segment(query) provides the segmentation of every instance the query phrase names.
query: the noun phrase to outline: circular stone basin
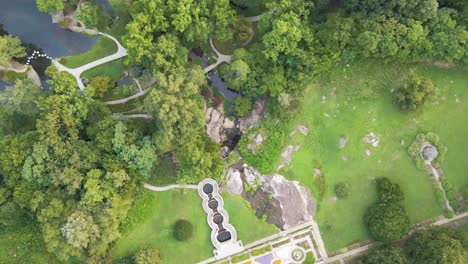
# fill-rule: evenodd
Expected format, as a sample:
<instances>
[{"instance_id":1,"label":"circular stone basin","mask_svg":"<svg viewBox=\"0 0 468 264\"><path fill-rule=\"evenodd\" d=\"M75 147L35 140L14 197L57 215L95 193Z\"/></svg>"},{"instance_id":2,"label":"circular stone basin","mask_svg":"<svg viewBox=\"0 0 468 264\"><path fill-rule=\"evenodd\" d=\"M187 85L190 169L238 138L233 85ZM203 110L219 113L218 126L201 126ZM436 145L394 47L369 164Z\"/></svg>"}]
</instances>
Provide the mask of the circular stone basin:
<instances>
[{"instance_id":1,"label":"circular stone basin","mask_svg":"<svg viewBox=\"0 0 468 264\"><path fill-rule=\"evenodd\" d=\"M228 231L223 231L219 233L218 232L217 239L220 242L225 242L230 240L231 238L231 233Z\"/></svg>"},{"instance_id":2,"label":"circular stone basin","mask_svg":"<svg viewBox=\"0 0 468 264\"><path fill-rule=\"evenodd\" d=\"M303 250L299 248L296 248L291 251L291 257L294 261L298 261L299 262L304 260L305 258L305 254L304 250Z\"/></svg>"},{"instance_id":3,"label":"circular stone basin","mask_svg":"<svg viewBox=\"0 0 468 264\"><path fill-rule=\"evenodd\" d=\"M203 188L203 192L206 194L211 194L213 191L213 185L208 183L204 185Z\"/></svg>"},{"instance_id":4,"label":"circular stone basin","mask_svg":"<svg viewBox=\"0 0 468 264\"><path fill-rule=\"evenodd\" d=\"M219 204L217 200L213 198L209 200L208 203L208 207L212 209L216 209L217 208Z\"/></svg>"},{"instance_id":5,"label":"circular stone basin","mask_svg":"<svg viewBox=\"0 0 468 264\"><path fill-rule=\"evenodd\" d=\"M213 222L216 224L220 224L222 223L224 219L222 215L218 213L214 215L213 218Z\"/></svg>"}]
</instances>

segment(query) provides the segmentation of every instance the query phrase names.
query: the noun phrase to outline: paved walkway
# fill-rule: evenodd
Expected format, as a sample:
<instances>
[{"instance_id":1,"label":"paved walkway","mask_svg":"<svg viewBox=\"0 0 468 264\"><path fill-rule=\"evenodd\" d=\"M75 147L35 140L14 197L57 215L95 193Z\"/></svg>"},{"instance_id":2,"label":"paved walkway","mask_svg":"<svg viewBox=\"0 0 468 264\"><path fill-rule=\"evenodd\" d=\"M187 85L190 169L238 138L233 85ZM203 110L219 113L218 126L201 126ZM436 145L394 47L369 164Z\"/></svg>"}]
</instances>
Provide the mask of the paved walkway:
<instances>
[{"instance_id":1,"label":"paved walkway","mask_svg":"<svg viewBox=\"0 0 468 264\"><path fill-rule=\"evenodd\" d=\"M85 87L80 77L82 73L88 70L109 62L113 61L126 56L128 51L120 44L118 40L111 36L105 33L99 32L94 30L90 30L85 28L76 28L76 32L83 32L89 34L97 34L108 38L114 41L118 48L117 52L111 55L97 60L84 65L77 68L72 69L60 64L57 60L53 59L52 62L57 68L60 71L65 71L69 73L74 76L77 81L80 90L84 90Z\"/></svg>"},{"instance_id":2,"label":"paved walkway","mask_svg":"<svg viewBox=\"0 0 468 264\"><path fill-rule=\"evenodd\" d=\"M131 118L139 118L148 119L152 119L154 118L150 115L141 113L139 114L129 114L119 113L115 113L112 115L116 117Z\"/></svg>"},{"instance_id":3,"label":"paved walkway","mask_svg":"<svg viewBox=\"0 0 468 264\"><path fill-rule=\"evenodd\" d=\"M203 69L205 74L209 72L224 62L227 63L231 63L232 57L231 55L227 55L223 54L216 49L213 43L213 41L211 38L209 41L210 46L215 53L216 53L217 59L216 63L210 65Z\"/></svg>"},{"instance_id":4,"label":"paved walkway","mask_svg":"<svg viewBox=\"0 0 468 264\"><path fill-rule=\"evenodd\" d=\"M160 192L166 191L174 189L191 189L196 190L198 189L198 185L188 185L178 184L165 186L159 187L160 186L155 186L145 183L144 184L144 188L151 190L151 191Z\"/></svg>"}]
</instances>

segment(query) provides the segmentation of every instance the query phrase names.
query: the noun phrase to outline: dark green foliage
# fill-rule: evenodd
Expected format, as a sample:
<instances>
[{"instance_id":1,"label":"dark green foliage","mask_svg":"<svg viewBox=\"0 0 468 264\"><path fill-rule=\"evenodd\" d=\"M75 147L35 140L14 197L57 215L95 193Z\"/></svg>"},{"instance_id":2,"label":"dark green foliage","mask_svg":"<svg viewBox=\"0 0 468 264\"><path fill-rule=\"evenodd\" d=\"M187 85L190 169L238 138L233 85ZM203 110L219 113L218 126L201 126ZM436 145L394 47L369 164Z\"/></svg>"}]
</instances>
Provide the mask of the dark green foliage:
<instances>
[{"instance_id":1,"label":"dark green foliage","mask_svg":"<svg viewBox=\"0 0 468 264\"><path fill-rule=\"evenodd\" d=\"M388 178L378 178L376 181L377 189L378 197L379 195L379 200L386 203L397 203L403 201L404 197L404 195L399 185L390 181Z\"/></svg>"},{"instance_id":2,"label":"dark green foliage","mask_svg":"<svg viewBox=\"0 0 468 264\"><path fill-rule=\"evenodd\" d=\"M466 263L466 257L467 237L468 235L466 231L458 232L453 230L438 228L433 228L428 230L423 230L417 231L415 235L410 239L406 247L407 253L411 260L411 263L418 264L459 264Z\"/></svg>"},{"instance_id":3,"label":"dark green foliage","mask_svg":"<svg viewBox=\"0 0 468 264\"><path fill-rule=\"evenodd\" d=\"M351 190L350 185L346 183L340 182L335 185L335 193L338 198L344 198L348 196L350 194Z\"/></svg>"},{"instance_id":4,"label":"dark green foliage","mask_svg":"<svg viewBox=\"0 0 468 264\"><path fill-rule=\"evenodd\" d=\"M153 213L154 207L155 195L148 191L140 192L133 203L131 208L128 213L127 217L120 227L120 231L124 234L134 229L136 225L137 225L149 217Z\"/></svg>"},{"instance_id":5,"label":"dark green foliage","mask_svg":"<svg viewBox=\"0 0 468 264\"><path fill-rule=\"evenodd\" d=\"M415 110L419 108L432 99L433 99L437 92L431 80L423 77L418 76L414 73L410 73L403 82L402 86L397 90L395 94L395 98L396 102L402 110L409 110L407 111Z\"/></svg>"},{"instance_id":6,"label":"dark green foliage","mask_svg":"<svg viewBox=\"0 0 468 264\"><path fill-rule=\"evenodd\" d=\"M380 241L391 241L399 239L408 232L410 226L408 217L404 208L400 205L396 203L379 203L370 207L367 211L365 216L365 220L368 226L370 232L373 238Z\"/></svg>"},{"instance_id":7,"label":"dark green foliage","mask_svg":"<svg viewBox=\"0 0 468 264\"><path fill-rule=\"evenodd\" d=\"M252 108L252 103L248 98L242 97L236 97L234 100L234 110L238 116L242 117L246 117L251 112Z\"/></svg>"},{"instance_id":8,"label":"dark green foliage","mask_svg":"<svg viewBox=\"0 0 468 264\"><path fill-rule=\"evenodd\" d=\"M191 238L192 236L193 230L193 226L189 221L182 219L180 219L174 224L173 231L174 238L179 241L185 241Z\"/></svg>"},{"instance_id":9,"label":"dark green foliage","mask_svg":"<svg viewBox=\"0 0 468 264\"><path fill-rule=\"evenodd\" d=\"M77 15L77 18L85 24L87 28L97 28L101 30L105 29L110 22L110 18L107 17L102 10L98 4L93 1L86 1L81 4L81 7Z\"/></svg>"},{"instance_id":10,"label":"dark green foliage","mask_svg":"<svg viewBox=\"0 0 468 264\"><path fill-rule=\"evenodd\" d=\"M391 246L385 246L385 247L371 251L358 261L359 264L407 264L408 262L407 258L401 250L401 249Z\"/></svg>"}]
</instances>

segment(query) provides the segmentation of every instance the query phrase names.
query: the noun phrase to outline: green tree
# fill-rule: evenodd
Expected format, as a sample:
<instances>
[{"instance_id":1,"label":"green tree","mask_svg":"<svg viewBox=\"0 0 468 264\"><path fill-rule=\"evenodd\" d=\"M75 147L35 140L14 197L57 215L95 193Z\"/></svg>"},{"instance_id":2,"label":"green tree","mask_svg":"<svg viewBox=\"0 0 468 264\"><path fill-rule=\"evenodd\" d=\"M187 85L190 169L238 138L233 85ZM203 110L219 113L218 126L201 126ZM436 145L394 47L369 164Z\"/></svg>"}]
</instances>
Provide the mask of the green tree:
<instances>
[{"instance_id":1,"label":"green tree","mask_svg":"<svg viewBox=\"0 0 468 264\"><path fill-rule=\"evenodd\" d=\"M252 109L252 103L248 98L244 97L236 97L234 100L233 104L234 110L238 116L243 117L249 115Z\"/></svg>"},{"instance_id":2,"label":"green tree","mask_svg":"<svg viewBox=\"0 0 468 264\"><path fill-rule=\"evenodd\" d=\"M466 243L464 246L462 240L464 235L465 244L467 235L466 231L462 232L454 232L450 230L439 228L432 228L428 230L418 230L409 241L406 248L411 261L411 263L420 264L459 264L466 263L467 254L466 251Z\"/></svg>"},{"instance_id":3,"label":"green tree","mask_svg":"<svg viewBox=\"0 0 468 264\"><path fill-rule=\"evenodd\" d=\"M417 75L413 73L410 73L403 82L402 86L395 92L395 98L396 102L402 110L415 110L419 108L425 104L429 100L433 99L436 94L436 89L433 85L431 80Z\"/></svg>"},{"instance_id":4,"label":"green tree","mask_svg":"<svg viewBox=\"0 0 468 264\"><path fill-rule=\"evenodd\" d=\"M10 35L6 35L4 36L0 36L0 66L4 66L9 67L10 65L10 61L14 58L20 58L26 56L26 52L24 47L22 46L21 45L21 40L18 38Z\"/></svg>"},{"instance_id":5,"label":"green tree","mask_svg":"<svg viewBox=\"0 0 468 264\"><path fill-rule=\"evenodd\" d=\"M92 97L95 98L103 98L104 95L110 90L115 87L116 83L112 79L111 77L107 76L97 76L92 79L91 80L87 86L85 91L87 95Z\"/></svg>"},{"instance_id":6,"label":"green tree","mask_svg":"<svg viewBox=\"0 0 468 264\"><path fill-rule=\"evenodd\" d=\"M230 64L232 65L226 65L228 66L222 68L222 75L228 87L234 90L239 91L242 89L243 85L247 80L248 76L250 72L250 68L248 64L243 61L244 60L238 59L240 60L235 60Z\"/></svg>"},{"instance_id":7,"label":"green tree","mask_svg":"<svg viewBox=\"0 0 468 264\"><path fill-rule=\"evenodd\" d=\"M200 95L200 87L206 83L204 75L200 68L185 69L180 67L173 70L169 73L165 75L161 74L156 75L157 83L157 87L151 91L143 103L146 110L157 118L159 126L163 129L164 133L159 134L157 146L163 148L169 146L176 137L179 143L184 143L191 136L199 133L204 126L205 120L202 103Z\"/></svg>"},{"instance_id":8,"label":"green tree","mask_svg":"<svg viewBox=\"0 0 468 264\"><path fill-rule=\"evenodd\" d=\"M363 258L359 260L358 264L405 264L409 263L406 257L402 251L398 248L391 246L385 246L385 247L372 251L364 256Z\"/></svg>"},{"instance_id":9,"label":"green tree","mask_svg":"<svg viewBox=\"0 0 468 264\"><path fill-rule=\"evenodd\" d=\"M138 264L158 264L162 263L159 253L160 252L156 249L150 248L146 249L142 249L135 254L134 259L135 263Z\"/></svg>"},{"instance_id":10,"label":"green tree","mask_svg":"<svg viewBox=\"0 0 468 264\"><path fill-rule=\"evenodd\" d=\"M62 234L65 238L68 243L75 248L82 249L86 248L100 237L100 233L98 225L95 222L92 216L88 212L84 210L79 210L81 211L76 211L68 217L68 219L66 223L60 230Z\"/></svg>"},{"instance_id":11,"label":"green tree","mask_svg":"<svg viewBox=\"0 0 468 264\"><path fill-rule=\"evenodd\" d=\"M367 211L365 215L365 220L369 229L370 233L374 239L381 241L391 241L399 239L408 232L410 226L409 219L405 210L402 206L396 203L379 203L370 207Z\"/></svg>"},{"instance_id":12,"label":"green tree","mask_svg":"<svg viewBox=\"0 0 468 264\"><path fill-rule=\"evenodd\" d=\"M52 14L58 11L62 11L64 9L66 0L36 0L38 9L43 12L44 12Z\"/></svg>"},{"instance_id":13,"label":"green tree","mask_svg":"<svg viewBox=\"0 0 468 264\"><path fill-rule=\"evenodd\" d=\"M77 15L77 18L82 22L89 28L102 28L106 25L109 20L105 15L98 4L97 4L93 1L89 2L82 2L80 9Z\"/></svg>"}]
</instances>

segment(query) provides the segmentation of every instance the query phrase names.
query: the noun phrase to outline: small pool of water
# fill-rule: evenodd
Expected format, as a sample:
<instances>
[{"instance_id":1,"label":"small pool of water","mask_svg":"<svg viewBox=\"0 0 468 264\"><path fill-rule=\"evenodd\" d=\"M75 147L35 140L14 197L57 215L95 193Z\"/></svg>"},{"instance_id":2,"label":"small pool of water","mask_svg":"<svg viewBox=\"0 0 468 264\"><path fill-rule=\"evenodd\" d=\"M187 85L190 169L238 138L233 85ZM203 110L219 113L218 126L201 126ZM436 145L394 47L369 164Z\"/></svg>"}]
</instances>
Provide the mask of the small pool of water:
<instances>
[{"instance_id":1,"label":"small pool of water","mask_svg":"<svg viewBox=\"0 0 468 264\"><path fill-rule=\"evenodd\" d=\"M211 72L207 74L207 76L210 82L211 86L219 91L224 97L227 101L232 102L235 98L240 96L240 94L229 89L221 78L218 72L217 71L215 72Z\"/></svg>"},{"instance_id":2,"label":"small pool of water","mask_svg":"<svg viewBox=\"0 0 468 264\"><path fill-rule=\"evenodd\" d=\"M38 11L35 0L0 0L0 24L3 24L5 30L11 34L20 37L23 42L33 43L44 50L44 52L53 57L60 57L68 55L78 54L87 51L93 47L99 37L89 37L60 28L57 24L52 23L51 15Z\"/></svg>"},{"instance_id":3,"label":"small pool of water","mask_svg":"<svg viewBox=\"0 0 468 264\"><path fill-rule=\"evenodd\" d=\"M0 79L0 91L4 91L6 87L6 86L10 86L11 84L7 82Z\"/></svg>"}]
</instances>

